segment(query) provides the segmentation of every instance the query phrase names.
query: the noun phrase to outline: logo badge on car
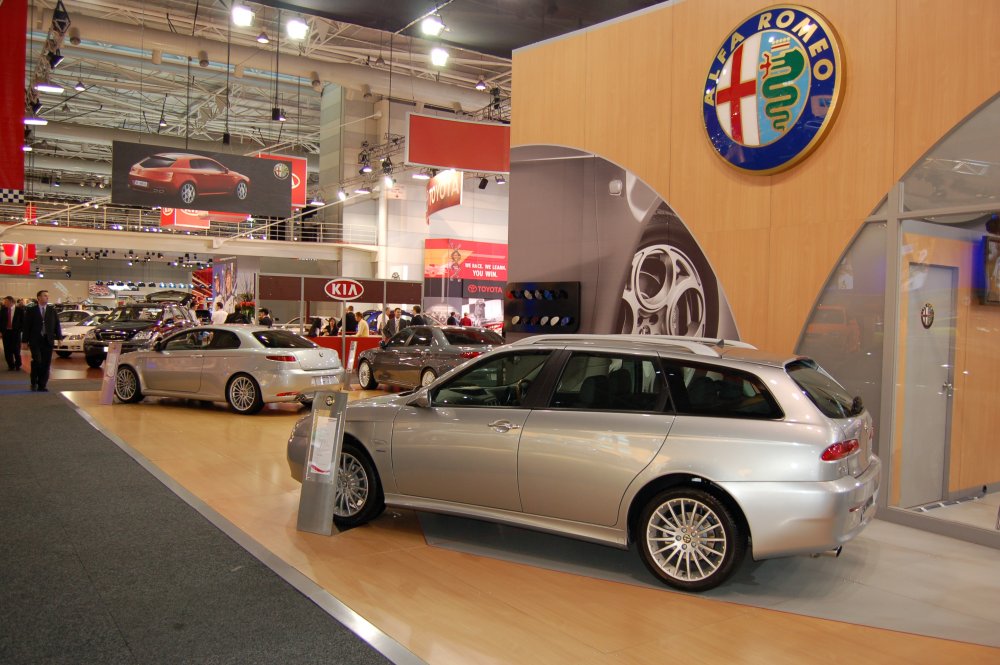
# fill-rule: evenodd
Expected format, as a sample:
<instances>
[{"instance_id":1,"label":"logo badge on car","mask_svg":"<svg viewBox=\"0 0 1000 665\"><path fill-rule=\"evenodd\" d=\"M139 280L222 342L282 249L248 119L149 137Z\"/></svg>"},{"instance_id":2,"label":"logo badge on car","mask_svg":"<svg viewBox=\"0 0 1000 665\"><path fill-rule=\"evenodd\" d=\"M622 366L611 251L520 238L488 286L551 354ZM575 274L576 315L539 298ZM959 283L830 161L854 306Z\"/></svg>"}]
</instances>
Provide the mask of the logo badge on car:
<instances>
[{"instance_id":1,"label":"logo badge on car","mask_svg":"<svg viewBox=\"0 0 1000 665\"><path fill-rule=\"evenodd\" d=\"M753 14L728 35L715 54L704 86L703 113L707 134L717 152L734 167L748 172L766 174L781 171L797 163L816 147L834 121L841 91L841 52L836 35L818 12L796 5L779 5Z\"/></svg>"},{"instance_id":2,"label":"logo badge on car","mask_svg":"<svg viewBox=\"0 0 1000 665\"><path fill-rule=\"evenodd\" d=\"M930 303L925 303L920 312L920 320L922 325L925 329L929 329L933 325L935 317L935 311L933 305Z\"/></svg>"}]
</instances>

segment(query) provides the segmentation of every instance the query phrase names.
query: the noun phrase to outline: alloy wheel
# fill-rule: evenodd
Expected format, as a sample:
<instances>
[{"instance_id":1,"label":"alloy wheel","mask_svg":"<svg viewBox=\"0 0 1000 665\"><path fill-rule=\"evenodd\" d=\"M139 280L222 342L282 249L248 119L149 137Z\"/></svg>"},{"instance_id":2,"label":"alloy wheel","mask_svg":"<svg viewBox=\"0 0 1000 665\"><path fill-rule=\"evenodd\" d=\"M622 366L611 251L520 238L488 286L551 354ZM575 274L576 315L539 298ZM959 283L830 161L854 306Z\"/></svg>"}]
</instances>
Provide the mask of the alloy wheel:
<instances>
[{"instance_id":1,"label":"alloy wheel","mask_svg":"<svg viewBox=\"0 0 1000 665\"><path fill-rule=\"evenodd\" d=\"M229 391L230 401L236 410L242 412L251 410L257 398L257 389L250 377L240 376L232 380Z\"/></svg>"},{"instance_id":2,"label":"alloy wheel","mask_svg":"<svg viewBox=\"0 0 1000 665\"><path fill-rule=\"evenodd\" d=\"M130 400L135 396L137 389L137 382L136 375L131 371L126 368L122 368L116 373L115 392L121 401L125 402Z\"/></svg>"},{"instance_id":3,"label":"alloy wheel","mask_svg":"<svg viewBox=\"0 0 1000 665\"><path fill-rule=\"evenodd\" d=\"M727 553L728 539L721 519L713 509L701 501L686 497L671 498L659 505L647 521L645 535L648 551L656 565L669 577L686 582L696 582L707 579L718 571L723 564Z\"/></svg>"},{"instance_id":4,"label":"alloy wheel","mask_svg":"<svg viewBox=\"0 0 1000 665\"><path fill-rule=\"evenodd\" d=\"M338 470L334 514L339 517L350 517L359 513L367 503L369 491L369 479L361 462L353 455L347 452L342 452Z\"/></svg>"}]
</instances>

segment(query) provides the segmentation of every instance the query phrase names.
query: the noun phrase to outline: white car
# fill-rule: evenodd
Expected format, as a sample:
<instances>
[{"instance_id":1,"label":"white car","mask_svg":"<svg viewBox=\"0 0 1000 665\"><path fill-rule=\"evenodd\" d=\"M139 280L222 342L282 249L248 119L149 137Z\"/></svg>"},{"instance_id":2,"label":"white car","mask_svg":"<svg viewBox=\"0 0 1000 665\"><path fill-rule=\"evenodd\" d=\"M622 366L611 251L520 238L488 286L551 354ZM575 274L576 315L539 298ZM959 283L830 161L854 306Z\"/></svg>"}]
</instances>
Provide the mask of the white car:
<instances>
[{"instance_id":1,"label":"white car","mask_svg":"<svg viewBox=\"0 0 1000 665\"><path fill-rule=\"evenodd\" d=\"M55 347L56 354L62 358L69 358L73 352L83 352L83 341L86 335L94 326L102 321L108 316L109 312L97 312L81 320L77 324L62 328L63 335L63 339L58 342Z\"/></svg>"}]
</instances>

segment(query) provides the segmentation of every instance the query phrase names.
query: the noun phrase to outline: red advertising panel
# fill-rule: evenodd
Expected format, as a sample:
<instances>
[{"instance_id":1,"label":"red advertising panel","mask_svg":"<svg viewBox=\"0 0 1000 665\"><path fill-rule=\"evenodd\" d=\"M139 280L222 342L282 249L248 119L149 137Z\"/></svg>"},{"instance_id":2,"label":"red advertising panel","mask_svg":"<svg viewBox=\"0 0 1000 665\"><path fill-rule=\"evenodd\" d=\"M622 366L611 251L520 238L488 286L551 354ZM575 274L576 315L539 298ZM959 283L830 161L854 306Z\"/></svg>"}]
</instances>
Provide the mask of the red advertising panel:
<instances>
[{"instance_id":1,"label":"red advertising panel","mask_svg":"<svg viewBox=\"0 0 1000 665\"><path fill-rule=\"evenodd\" d=\"M307 201L306 195L307 173L308 160L306 158L286 156L287 155L265 154L261 153L256 156L263 159L278 160L291 162L291 173L292 185L291 202L292 206L300 208L305 206Z\"/></svg>"},{"instance_id":2,"label":"red advertising panel","mask_svg":"<svg viewBox=\"0 0 1000 665\"><path fill-rule=\"evenodd\" d=\"M30 267L31 261L35 256L35 246L32 244L27 245L16 243L2 243L0 246L0 274L7 275L25 275L30 273Z\"/></svg>"},{"instance_id":3,"label":"red advertising panel","mask_svg":"<svg viewBox=\"0 0 1000 665\"><path fill-rule=\"evenodd\" d=\"M428 225L430 222L430 214L451 207L461 205L462 201L463 184L464 176L461 171L447 170L439 173L429 180L427 184L427 206L425 218Z\"/></svg>"},{"instance_id":4,"label":"red advertising panel","mask_svg":"<svg viewBox=\"0 0 1000 665\"><path fill-rule=\"evenodd\" d=\"M478 284L488 282L507 282L508 245L500 243L491 243L451 239L426 239L425 244L425 278L442 278L472 280Z\"/></svg>"},{"instance_id":5,"label":"red advertising panel","mask_svg":"<svg viewBox=\"0 0 1000 665\"><path fill-rule=\"evenodd\" d=\"M410 113L408 117L405 161L410 164L440 168L450 168L483 173L508 173L510 168L510 127L506 125L436 117Z\"/></svg>"},{"instance_id":6,"label":"red advertising panel","mask_svg":"<svg viewBox=\"0 0 1000 665\"><path fill-rule=\"evenodd\" d=\"M28 3L24 0L0 2L0 203L22 203L24 199L24 154L21 148L24 144L25 48Z\"/></svg>"},{"instance_id":7,"label":"red advertising panel","mask_svg":"<svg viewBox=\"0 0 1000 665\"><path fill-rule=\"evenodd\" d=\"M205 211L170 208L161 208L161 218L160 223L161 227L176 227L196 229L208 229L210 226L209 212Z\"/></svg>"}]
</instances>

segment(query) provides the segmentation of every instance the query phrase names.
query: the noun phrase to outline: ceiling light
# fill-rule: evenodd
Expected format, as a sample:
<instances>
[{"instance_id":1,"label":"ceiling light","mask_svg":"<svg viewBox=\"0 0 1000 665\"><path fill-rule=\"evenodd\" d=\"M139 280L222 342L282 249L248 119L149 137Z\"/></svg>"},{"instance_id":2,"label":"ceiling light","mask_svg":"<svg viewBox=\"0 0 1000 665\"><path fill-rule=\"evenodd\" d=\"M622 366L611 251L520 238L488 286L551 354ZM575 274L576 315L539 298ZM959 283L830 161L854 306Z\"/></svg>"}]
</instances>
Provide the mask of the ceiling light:
<instances>
[{"instance_id":1,"label":"ceiling light","mask_svg":"<svg viewBox=\"0 0 1000 665\"><path fill-rule=\"evenodd\" d=\"M271 114L271 120L279 122L285 122L287 119L282 109L278 107L273 107Z\"/></svg>"},{"instance_id":2,"label":"ceiling light","mask_svg":"<svg viewBox=\"0 0 1000 665\"><path fill-rule=\"evenodd\" d=\"M60 187L61 185L61 181L57 176L52 182L53 187Z\"/></svg>"},{"instance_id":3,"label":"ceiling light","mask_svg":"<svg viewBox=\"0 0 1000 665\"><path fill-rule=\"evenodd\" d=\"M59 49L57 49L53 52L48 53L47 57L51 68L54 69L58 67L64 59L64 57Z\"/></svg>"},{"instance_id":4,"label":"ceiling light","mask_svg":"<svg viewBox=\"0 0 1000 665\"><path fill-rule=\"evenodd\" d=\"M495 176L495 180L496 184L501 185L505 185L506 183L505 175L499 174Z\"/></svg>"},{"instance_id":5,"label":"ceiling light","mask_svg":"<svg viewBox=\"0 0 1000 665\"><path fill-rule=\"evenodd\" d=\"M427 170L420 170L413 173L412 176L413 179L422 180L429 180L431 176Z\"/></svg>"},{"instance_id":6,"label":"ceiling light","mask_svg":"<svg viewBox=\"0 0 1000 665\"><path fill-rule=\"evenodd\" d=\"M309 201L309 205L316 206L322 206L326 204L325 200L321 194L317 194Z\"/></svg>"},{"instance_id":7,"label":"ceiling light","mask_svg":"<svg viewBox=\"0 0 1000 665\"><path fill-rule=\"evenodd\" d=\"M481 190L485 190L488 185L488 179L484 177L482 177L477 187Z\"/></svg>"},{"instance_id":8,"label":"ceiling light","mask_svg":"<svg viewBox=\"0 0 1000 665\"><path fill-rule=\"evenodd\" d=\"M393 177L391 175L387 174L384 177L384 183L386 187L392 187L395 185L395 181Z\"/></svg>"},{"instance_id":9,"label":"ceiling light","mask_svg":"<svg viewBox=\"0 0 1000 665\"><path fill-rule=\"evenodd\" d=\"M339 200L342 201L346 200L347 196L347 195L346 191L342 188L341 187L338 191L337 195Z\"/></svg>"},{"instance_id":10,"label":"ceiling light","mask_svg":"<svg viewBox=\"0 0 1000 665\"><path fill-rule=\"evenodd\" d=\"M158 127L163 128L167 127L167 123L164 116L162 114L161 117L158 122Z\"/></svg>"},{"instance_id":11,"label":"ceiling light","mask_svg":"<svg viewBox=\"0 0 1000 665\"><path fill-rule=\"evenodd\" d=\"M239 27L248 27L253 24L254 13L250 8L244 5L233 5L231 14L233 23Z\"/></svg>"},{"instance_id":12,"label":"ceiling light","mask_svg":"<svg viewBox=\"0 0 1000 665\"><path fill-rule=\"evenodd\" d=\"M393 169L393 165L391 161L391 157L386 156L381 163L381 167L384 174L391 174Z\"/></svg>"},{"instance_id":13,"label":"ceiling light","mask_svg":"<svg viewBox=\"0 0 1000 665\"><path fill-rule=\"evenodd\" d=\"M359 174L366 174L371 173L373 169L371 165L368 163L364 163L359 170Z\"/></svg>"},{"instance_id":14,"label":"ceiling light","mask_svg":"<svg viewBox=\"0 0 1000 665\"><path fill-rule=\"evenodd\" d=\"M86 86L81 82L83 81L78 80L78 81L74 86L74 90L79 91L77 92L82 92L86 90Z\"/></svg>"},{"instance_id":15,"label":"ceiling light","mask_svg":"<svg viewBox=\"0 0 1000 665\"><path fill-rule=\"evenodd\" d=\"M375 62L375 66L386 66L386 62L383 57L381 53L380 53L377 58Z\"/></svg>"},{"instance_id":16,"label":"ceiling light","mask_svg":"<svg viewBox=\"0 0 1000 665\"><path fill-rule=\"evenodd\" d=\"M267 31L263 31L257 36L256 41L261 44L268 44L270 40L266 32Z\"/></svg>"},{"instance_id":17,"label":"ceiling light","mask_svg":"<svg viewBox=\"0 0 1000 665\"><path fill-rule=\"evenodd\" d=\"M436 13L421 20L421 30L425 35L434 36L438 36L445 27L440 17Z\"/></svg>"},{"instance_id":18,"label":"ceiling light","mask_svg":"<svg viewBox=\"0 0 1000 665\"><path fill-rule=\"evenodd\" d=\"M305 22L298 18L293 18L288 21L286 25L287 34L290 39L297 40L305 39L309 31L309 27Z\"/></svg>"},{"instance_id":19,"label":"ceiling light","mask_svg":"<svg viewBox=\"0 0 1000 665\"><path fill-rule=\"evenodd\" d=\"M34 87L37 91L56 94L60 94L64 92L64 88L63 87L52 83L48 81L43 81L35 84Z\"/></svg>"},{"instance_id":20,"label":"ceiling light","mask_svg":"<svg viewBox=\"0 0 1000 665\"><path fill-rule=\"evenodd\" d=\"M484 79L480 77L474 88L480 91L485 91L488 87Z\"/></svg>"},{"instance_id":21,"label":"ceiling light","mask_svg":"<svg viewBox=\"0 0 1000 665\"><path fill-rule=\"evenodd\" d=\"M360 194L371 194L371 188L366 185L361 185L355 189L355 193Z\"/></svg>"},{"instance_id":22,"label":"ceiling light","mask_svg":"<svg viewBox=\"0 0 1000 665\"><path fill-rule=\"evenodd\" d=\"M430 56L432 64L439 67L445 66L449 56L448 51L440 47L436 47L431 50Z\"/></svg>"},{"instance_id":23,"label":"ceiling light","mask_svg":"<svg viewBox=\"0 0 1000 665\"><path fill-rule=\"evenodd\" d=\"M29 152L33 151L32 145L25 143L22 148L23 152Z\"/></svg>"}]
</instances>

